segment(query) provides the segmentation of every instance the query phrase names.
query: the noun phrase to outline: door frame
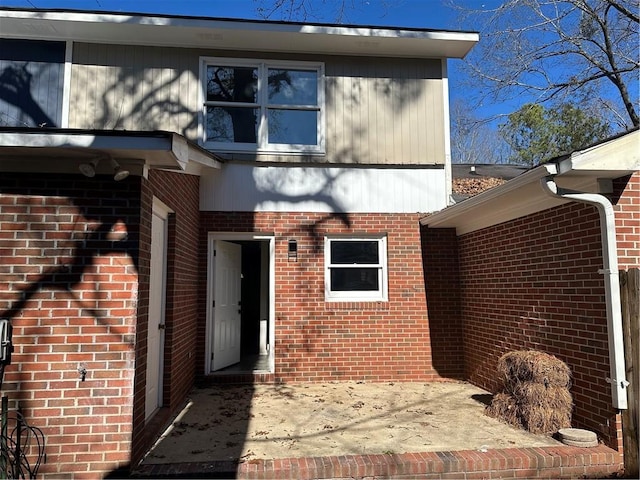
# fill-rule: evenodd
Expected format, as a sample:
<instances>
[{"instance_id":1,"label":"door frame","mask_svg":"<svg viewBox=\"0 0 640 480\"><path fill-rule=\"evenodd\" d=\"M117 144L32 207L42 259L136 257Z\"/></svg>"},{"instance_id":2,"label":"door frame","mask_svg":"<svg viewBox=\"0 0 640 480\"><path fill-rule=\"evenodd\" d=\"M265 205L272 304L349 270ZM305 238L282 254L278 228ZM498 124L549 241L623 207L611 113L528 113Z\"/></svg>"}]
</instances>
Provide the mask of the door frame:
<instances>
[{"instance_id":1,"label":"door frame","mask_svg":"<svg viewBox=\"0 0 640 480\"><path fill-rule=\"evenodd\" d=\"M269 254L268 265L268 273L269 283L268 288L269 300L268 304L269 320L269 372L273 373L275 370L275 235L271 234L239 233L235 232L209 232L207 244L207 297L205 342L204 375L212 374L210 357L212 353L211 338L213 331L214 311L212 307L212 303L214 298L214 277L215 259L213 255L215 240L229 241L264 241L268 242L268 250Z\"/></svg>"}]
</instances>

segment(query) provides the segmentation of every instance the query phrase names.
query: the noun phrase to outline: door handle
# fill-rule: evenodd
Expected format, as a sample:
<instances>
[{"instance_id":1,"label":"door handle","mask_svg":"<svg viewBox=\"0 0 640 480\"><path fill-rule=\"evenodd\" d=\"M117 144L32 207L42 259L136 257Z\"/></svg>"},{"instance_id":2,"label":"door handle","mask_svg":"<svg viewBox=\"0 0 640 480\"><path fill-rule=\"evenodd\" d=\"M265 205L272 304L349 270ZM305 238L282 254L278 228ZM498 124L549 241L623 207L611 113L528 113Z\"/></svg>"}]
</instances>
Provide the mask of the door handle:
<instances>
[{"instance_id":1,"label":"door handle","mask_svg":"<svg viewBox=\"0 0 640 480\"><path fill-rule=\"evenodd\" d=\"M159 324L158 327L159 330L165 330L166 326L165 328L165 324Z\"/></svg>"}]
</instances>

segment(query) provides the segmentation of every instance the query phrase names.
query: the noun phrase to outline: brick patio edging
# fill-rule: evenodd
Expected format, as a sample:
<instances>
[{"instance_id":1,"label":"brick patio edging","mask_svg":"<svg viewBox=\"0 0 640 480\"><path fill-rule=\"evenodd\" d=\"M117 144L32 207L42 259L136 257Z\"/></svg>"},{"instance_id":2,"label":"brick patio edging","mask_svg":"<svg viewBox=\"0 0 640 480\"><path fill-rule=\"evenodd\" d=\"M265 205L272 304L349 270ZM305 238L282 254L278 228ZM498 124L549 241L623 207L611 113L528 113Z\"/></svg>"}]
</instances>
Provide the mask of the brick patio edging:
<instances>
[{"instance_id":1,"label":"brick patio edging","mask_svg":"<svg viewBox=\"0 0 640 480\"><path fill-rule=\"evenodd\" d=\"M394 479L411 478L429 479L542 478L602 478L611 477L622 472L623 462L621 454L605 446L601 445L593 448L583 448L566 446L552 447L500 449L484 451L465 450L461 451L369 455L355 455L257 460L238 464L230 461L198 462L171 464L142 465L132 476L139 478L171 478L234 478L250 480L275 479L359 479L390 478Z\"/></svg>"}]
</instances>

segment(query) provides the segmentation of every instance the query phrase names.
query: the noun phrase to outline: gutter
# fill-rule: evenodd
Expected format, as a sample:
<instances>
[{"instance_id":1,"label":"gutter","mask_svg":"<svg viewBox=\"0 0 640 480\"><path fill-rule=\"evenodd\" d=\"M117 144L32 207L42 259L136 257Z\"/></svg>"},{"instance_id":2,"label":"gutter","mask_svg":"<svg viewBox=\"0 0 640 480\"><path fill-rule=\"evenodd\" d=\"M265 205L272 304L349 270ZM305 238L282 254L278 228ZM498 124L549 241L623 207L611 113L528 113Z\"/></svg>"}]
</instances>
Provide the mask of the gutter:
<instances>
[{"instance_id":1,"label":"gutter","mask_svg":"<svg viewBox=\"0 0 640 480\"><path fill-rule=\"evenodd\" d=\"M626 373L624 354L623 334L618 269L615 221L613 206L604 195L578 192L562 189L556 184L554 179L557 171L549 172L552 174L539 180L544 192L554 197L592 205L597 208L600 216L601 238L603 250L603 268L597 271L604 275L605 285L607 324L610 364L610 377L605 380L611 384L613 407L620 410L628 409L626 388L629 384L625 377Z\"/></svg>"}]
</instances>

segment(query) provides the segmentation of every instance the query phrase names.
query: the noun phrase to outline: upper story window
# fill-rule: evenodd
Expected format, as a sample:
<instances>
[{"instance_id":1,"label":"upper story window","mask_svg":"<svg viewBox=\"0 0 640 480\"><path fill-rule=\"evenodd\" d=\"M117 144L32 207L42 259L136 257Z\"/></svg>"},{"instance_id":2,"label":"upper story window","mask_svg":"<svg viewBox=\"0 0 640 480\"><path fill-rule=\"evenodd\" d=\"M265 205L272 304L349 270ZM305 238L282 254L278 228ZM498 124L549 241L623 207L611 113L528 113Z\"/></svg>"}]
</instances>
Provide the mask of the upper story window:
<instances>
[{"instance_id":1,"label":"upper story window","mask_svg":"<svg viewBox=\"0 0 640 480\"><path fill-rule=\"evenodd\" d=\"M386 236L378 237L347 237L325 238L325 298L329 301L387 301L387 275Z\"/></svg>"},{"instance_id":2,"label":"upper story window","mask_svg":"<svg viewBox=\"0 0 640 480\"><path fill-rule=\"evenodd\" d=\"M62 117L65 49L65 42L13 39L0 39L0 126L39 127L61 127Z\"/></svg>"},{"instance_id":3,"label":"upper story window","mask_svg":"<svg viewBox=\"0 0 640 480\"><path fill-rule=\"evenodd\" d=\"M203 143L205 147L221 151L319 153L324 152L324 94L322 65L303 62L278 62L251 60L235 60L224 58L204 58L202 68L204 100L203 111Z\"/></svg>"}]
</instances>

